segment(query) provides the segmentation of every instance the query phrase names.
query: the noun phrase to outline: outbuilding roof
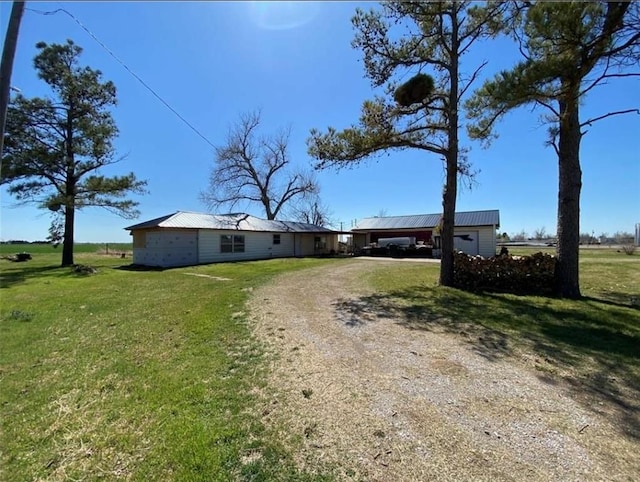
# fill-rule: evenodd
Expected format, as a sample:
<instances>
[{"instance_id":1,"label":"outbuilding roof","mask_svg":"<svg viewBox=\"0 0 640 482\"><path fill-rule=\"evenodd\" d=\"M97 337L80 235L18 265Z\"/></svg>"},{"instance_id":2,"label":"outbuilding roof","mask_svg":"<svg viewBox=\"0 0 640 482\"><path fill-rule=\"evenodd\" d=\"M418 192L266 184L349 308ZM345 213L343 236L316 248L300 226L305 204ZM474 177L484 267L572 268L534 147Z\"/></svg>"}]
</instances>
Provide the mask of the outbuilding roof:
<instances>
[{"instance_id":1,"label":"outbuilding roof","mask_svg":"<svg viewBox=\"0 0 640 482\"><path fill-rule=\"evenodd\" d=\"M266 220L243 213L225 214L224 215L177 211L177 212L124 228L131 231L135 230L157 228L193 229L231 230L244 231L273 232L320 233L333 233L333 230L318 225L288 221Z\"/></svg>"},{"instance_id":2,"label":"outbuilding roof","mask_svg":"<svg viewBox=\"0 0 640 482\"><path fill-rule=\"evenodd\" d=\"M350 231L394 230L399 229L410 229L433 228L439 224L442 214L438 213L434 214L426 214L402 216L378 217L365 218L358 222L357 225ZM482 211L459 212L455 213L455 221L454 223L456 227L480 226L499 226L499 210L486 210Z\"/></svg>"}]
</instances>

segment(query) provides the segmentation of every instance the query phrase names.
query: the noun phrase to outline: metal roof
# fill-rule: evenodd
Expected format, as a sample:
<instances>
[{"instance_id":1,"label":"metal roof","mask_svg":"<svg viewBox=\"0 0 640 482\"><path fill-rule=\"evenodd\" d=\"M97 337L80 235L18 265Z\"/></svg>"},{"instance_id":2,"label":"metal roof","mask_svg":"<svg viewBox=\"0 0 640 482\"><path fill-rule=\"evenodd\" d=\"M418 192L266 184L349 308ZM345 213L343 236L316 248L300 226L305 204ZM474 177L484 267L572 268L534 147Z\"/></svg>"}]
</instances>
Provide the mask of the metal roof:
<instances>
[{"instance_id":1,"label":"metal roof","mask_svg":"<svg viewBox=\"0 0 640 482\"><path fill-rule=\"evenodd\" d=\"M379 217L363 218L351 231L391 230L400 229L410 229L433 228L438 225L442 214L437 213L435 214L427 214L403 216ZM459 212L455 213L455 227L478 226L499 226L499 210L488 210L482 211Z\"/></svg>"},{"instance_id":2,"label":"metal roof","mask_svg":"<svg viewBox=\"0 0 640 482\"><path fill-rule=\"evenodd\" d=\"M238 213L222 215L177 211L177 212L124 228L128 230L134 230L156 228L199 229L226 230L272 232L320 233L334 233L331 229L311 224L287 221L267 220L242 213Z\"/></svg>"}]
</instances>

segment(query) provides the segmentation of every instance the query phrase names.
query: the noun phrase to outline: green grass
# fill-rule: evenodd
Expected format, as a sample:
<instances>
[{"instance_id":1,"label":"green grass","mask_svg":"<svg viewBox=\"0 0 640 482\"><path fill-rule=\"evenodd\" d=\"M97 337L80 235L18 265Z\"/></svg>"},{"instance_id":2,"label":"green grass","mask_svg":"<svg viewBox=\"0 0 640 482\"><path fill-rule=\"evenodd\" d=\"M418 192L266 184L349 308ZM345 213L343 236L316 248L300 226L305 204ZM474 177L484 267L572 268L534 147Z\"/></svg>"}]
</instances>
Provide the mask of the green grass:
<instances>
[{"instance_id":1,"label":"green grass","mask_svg":"<svg viewBox=\"0 0 640 482\"><path fill-rule=\"evenodd\" d=\"M62 254L62 246L53 247L51 244L0 244L0 255L12 255L17 253L26 252L33 255L56 254L61 258ZM76 243L74 246L74 253L78 254L95 253L105 253L108 248L109 253L132 252L132 243Z\"/></svg>"},{"instance_id":2,"label":"green grass","mask_svg":"<svg viewBox=\"0 0 640 482\"><path fill-rule=\"evenodd\" d=\"M97 267L96 275L81 275L59 266L60 252L49 247L49 251L31 250L35 259L20 264L0 259L0 407L0 480L86 480L105 479L205 481L248 480L330 480L331 468L318 468L319 474L299 472L272 429L266 429L259 418L267 355L251 336L245 304L251 290L282 272L341 262L337 260L291 259L210 265L161 271L137 271L118 269L123 259L95 254L97 249L76 253L76 262ZM605 402L608 414L627 436L640 439L639 405L640 393L640 255L630 256L611 250L584 250L581 257L581 276L584 299L577 301L502 294L475 294L437 286L438 264L400 263L377 270L367 281L377 288L377 293L364 299L375 309L400 315L407 330L446 330L465 339L471 348L490 360L523 359L551 383L564 382L589 409ZM187 274L191 273L230 279L224 281Z\"/></svg>"},{"instance_id":3,"label":"green grass","mask_svg":"<svg viewBox=\"0 0 640 482\"><path fill-rule=\"evenodd\" d=\"M254 409L261 402L257 395L263 383L264 353L251 337L244 304L251 289L283 271L309 267L333 261L305 259L223 264L159 271L135 271L117 269L122 260L112 257L78 253L76 262L97 267L96 275L80 275L59 266L58 253L39 254L31 261L19 264L0 259L2 304L0 310L0 405L2 409L0 480L83 480L127 478L133 480L315 480L323 477L299 473L277 440L266 431ZM222 277L230 281L186 275L187 272Z\"/></svg>"},{"instance_id":4,"label":"green grass","mask_svg":"<svg viewBox=\"0 0 640 482\"><path fill-rule=\"evenodd\" d=\"M438 265L421 266L401 263L384 271L375 272L369 280L378 293L360 300L368 303L381 313L399 315L408 329L446 331L462 337L476 352L490 360L523 359L545 379L551 383L563 382L587 408L592 409L606 402L614 422L625 435L636 440L640 439L640 354L640 255L629 256L614 250L581 250L581 283L583 299L573 300L491 293L473 293L437 286Z\"/></svg>"}]
</instances>

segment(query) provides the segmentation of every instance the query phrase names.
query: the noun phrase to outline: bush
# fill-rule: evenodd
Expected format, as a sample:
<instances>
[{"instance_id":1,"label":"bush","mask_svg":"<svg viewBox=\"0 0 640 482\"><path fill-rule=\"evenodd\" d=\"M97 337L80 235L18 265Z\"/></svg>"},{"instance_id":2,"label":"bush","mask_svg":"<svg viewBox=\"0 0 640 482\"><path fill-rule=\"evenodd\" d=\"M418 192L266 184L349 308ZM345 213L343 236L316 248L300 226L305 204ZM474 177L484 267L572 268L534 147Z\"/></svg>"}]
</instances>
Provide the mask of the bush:
<instances>
[{"instance_id":1,"label":"bush","mask_svg":"<svg viewBox=\"0 0 640 482\"><path fill-rule=\"evenodd\" d=\"M489 258L478 256L471 256L458 251L454 255L454 287L472 291L495 291L519 294L548 295L554 292L554 277L556 262L555 256L539 252L529 256L518 256L502 255Z\"/></svg>"},{"instance_id":2,"label":"bush","mask_svg":"<svg viewBox=\"0 0 640 482\"><path fill-rule=\"evenodd\" d=\"M634 254L636 250L636 246L633 244L627 244L629 245L624 245L622 248L623 252L628 255L632 255Z\"/></svg>"}]
</instances>

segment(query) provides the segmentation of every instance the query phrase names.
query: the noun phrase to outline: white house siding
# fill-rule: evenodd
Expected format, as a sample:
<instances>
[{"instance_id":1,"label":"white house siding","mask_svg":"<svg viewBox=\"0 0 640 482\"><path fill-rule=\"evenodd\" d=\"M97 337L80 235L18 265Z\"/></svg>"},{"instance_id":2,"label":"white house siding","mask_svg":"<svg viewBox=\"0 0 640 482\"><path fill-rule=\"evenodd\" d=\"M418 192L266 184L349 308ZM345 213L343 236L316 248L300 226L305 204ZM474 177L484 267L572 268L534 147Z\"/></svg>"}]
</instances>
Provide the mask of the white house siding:
<instances>
[{"instance_id":1,"label":"white house siding","mask_svg":"<svg viewBox=\"0 0 640 482\"><path fill-rule=\"evenodd\" d=\"M491 257L496 255L496 228L493 226L484 226L482 227L478 227L478 244L479 254L484 257Z\"/></svg>"},{"instance_id":2,"label":"white house siding","mask_svg":"<svg viewBox=\"0 0 640 482\"><path fill-rule=\"evenodd\" d=\"M458 237L454 238L454 249L462 251L470 255L480 255L484 257L491 257L496 255L495 229L491 227L478 226L480 227L456 228L454 232L455 235L468 235L473 241L466 241Z\"/></svg>"},{"instance_id":3,"label":"white house siding","mask_svg":"<svg viewBox=\"0 0 640 482\"><path fill-rule=\"evenodd\" d=\"M199 230L198 243L199 248L198 253L198 263L207 263L242 260L268 259L272 258L293 256L293 233L279 233L240 231L202 230ZM220 239L221 235L243 235L245 239L245 247L244 252L236 253L221 253L220 248ZM280 234L280 244L273 244L273 234Z\"/></svg>"},{"instance_id":4,"label":"white house siding","mask_svg":"<svg viewBox=\"0 0 640 482\"><path fill-rule=\"evenodd\" d=\"M296 256L311 256L315 254L315 242L314 235L304 234L296 234L300 239L301 252L296 252Z\"/></svg>"},{"instance_id":5,"label":"white house siding","mask_svg":"<svg viewBox=\"0 0 640 482\"><path fill-rule=\"evenodd\" d=\"M134 238L133 262L140 265L165 267L182 266L197 264L198 260L198 238L196 230L165 230L161 231L149 231L138 233L134 233L134 237L140 237L138 243Z\"/></svg>"},{"instance_id":6,"label":"white house siding","mask_svg":"<svg viewBox=\"0 0 640 482\"><path fill-rule=\"evenodd\" d=\"M474 230L462 229L454 229L454 250L458 250L470 255L475 255L479 254L479 248L478 231ZM460 237L465 235L465 238Z\"/></svg>"}]
</instances>

